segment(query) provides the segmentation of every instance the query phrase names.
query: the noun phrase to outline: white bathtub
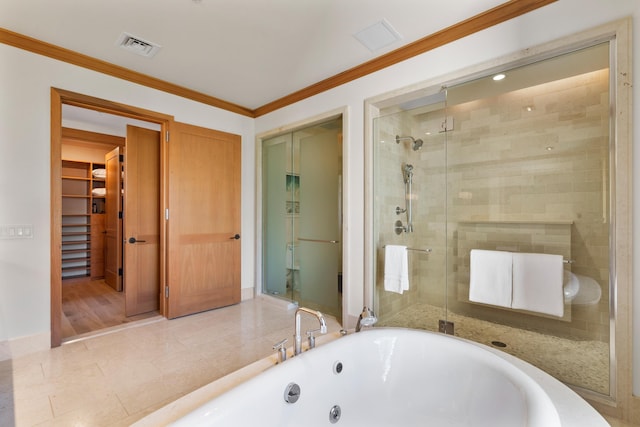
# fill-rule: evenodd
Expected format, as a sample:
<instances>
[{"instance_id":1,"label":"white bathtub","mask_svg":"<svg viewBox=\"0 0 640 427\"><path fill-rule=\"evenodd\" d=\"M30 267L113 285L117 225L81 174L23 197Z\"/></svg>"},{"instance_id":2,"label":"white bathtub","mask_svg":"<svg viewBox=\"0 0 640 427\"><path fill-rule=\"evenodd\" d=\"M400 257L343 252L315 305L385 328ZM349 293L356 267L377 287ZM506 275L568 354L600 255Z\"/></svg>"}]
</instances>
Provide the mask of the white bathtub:
<instances>
[{"instance_id":1,"label":"white bathtub","mask_svg":"<svg viewBox=\"0 0 640 427\"><path fill-rule=\"evenodd\" d=\"M173 426L286 426L292 425L381 426L472 426L589 427L608 426L607 422L585 401L569 388L542 371L518 359L480 344L436 333L394 328L376 328L342 337L271 368L208 402L174 422ZM292 382L301 389L296 403L285 402L285 391Z\"/></svg>"}]
</instances>

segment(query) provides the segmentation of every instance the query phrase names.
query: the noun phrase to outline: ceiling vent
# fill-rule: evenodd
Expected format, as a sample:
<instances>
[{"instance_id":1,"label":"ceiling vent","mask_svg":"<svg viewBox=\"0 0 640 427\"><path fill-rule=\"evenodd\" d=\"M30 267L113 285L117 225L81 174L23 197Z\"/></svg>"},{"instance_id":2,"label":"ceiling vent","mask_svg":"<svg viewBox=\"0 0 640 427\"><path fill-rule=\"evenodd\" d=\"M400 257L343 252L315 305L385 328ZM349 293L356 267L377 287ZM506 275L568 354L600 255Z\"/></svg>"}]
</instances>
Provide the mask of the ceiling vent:
<instances>
[{"instance_id":1,"label":"ceiling vent","mask_svg":"<svg viewBox=\"0 0 640 427\"><path fill-rule=\"evenodd\" d=\"M402 39L401 35L393 28L389 22L383 19L383 20L372 25L354 34L353 36L372 52L374 52L390 45Z\"/></svg>"},{"instance_id":2,"label":"ceiling vent","mask_svg":"<svg viewBox=\"0 0 640 427\"><path fill-rule=\"evenodd\" d=\"M123 32L117 40L116 44L122 48L130 52L146 57L153 57L158 51L162 47L159 45L142 39L134 36L125 32Z\"/></svg>"}]
</instances>

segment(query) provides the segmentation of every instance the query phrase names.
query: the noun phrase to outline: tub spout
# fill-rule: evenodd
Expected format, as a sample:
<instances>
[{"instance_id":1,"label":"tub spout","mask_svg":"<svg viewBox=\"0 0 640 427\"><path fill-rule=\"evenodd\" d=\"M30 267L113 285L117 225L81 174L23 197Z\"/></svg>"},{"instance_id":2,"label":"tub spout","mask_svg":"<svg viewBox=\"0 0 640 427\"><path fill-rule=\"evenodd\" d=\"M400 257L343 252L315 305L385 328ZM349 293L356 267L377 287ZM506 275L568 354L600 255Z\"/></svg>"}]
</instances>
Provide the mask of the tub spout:
<instances>
[{"instance_id":1,"label":"tub spout","mask_svg":"<svg viewBox=\"0 0 640 427\"><path fill-rule=\"evenodd\" d=\"M295 313L295 329L294 342L295 340L294 349L294 356L299 355L302 351L301 323L301 315L303 312L311 315L317 318L320 324L319 332L324 335L327 331L327 326L323 315L321 312L312 310L304 307L299 307Z\"/></svg>"},{"instance_id":2,"label":"tub spout","mask_svg":"<svg viewBox=\"0 0 640 427\"><path fill-rule=\"evenodd\" d=\"M359 316L356 327L355 332L359 332L363 326L372 326L377 322L377 318L372 310L369 309L365 306Z\"/></svg>"}]
</instances>

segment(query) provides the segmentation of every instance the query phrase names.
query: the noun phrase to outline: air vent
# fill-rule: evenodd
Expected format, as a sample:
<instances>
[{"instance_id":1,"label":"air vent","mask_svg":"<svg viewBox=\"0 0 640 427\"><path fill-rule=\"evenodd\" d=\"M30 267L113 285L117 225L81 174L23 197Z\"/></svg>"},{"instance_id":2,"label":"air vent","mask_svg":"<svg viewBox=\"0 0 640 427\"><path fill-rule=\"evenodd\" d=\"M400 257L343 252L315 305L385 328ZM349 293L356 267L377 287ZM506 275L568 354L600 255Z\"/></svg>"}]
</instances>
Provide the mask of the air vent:
<instances>
[{"instance_id":1,"label":"air vent","mask_svg":"<svg viewBox=\"0 0 640 427\"><path fill-rule=\"evenodd\" d=\"M389 22L383 19L383 20L372 25L354 34L354 37L372 52L374 52L390 45L402 39L401 35L393 28Z\"/></svg>"},{"instance_id":2,"label":"air vent","mask_svg":"<svg viewBox=\"0 0 640 427\"><path fill-rule=\"evenodd\" d=\"M116 44L122 48L130 52L146 57L153 57L161 47L160 45L142 39L134 36L125 32L124 31L118 39Z\"/></svg>"}]
</instances>

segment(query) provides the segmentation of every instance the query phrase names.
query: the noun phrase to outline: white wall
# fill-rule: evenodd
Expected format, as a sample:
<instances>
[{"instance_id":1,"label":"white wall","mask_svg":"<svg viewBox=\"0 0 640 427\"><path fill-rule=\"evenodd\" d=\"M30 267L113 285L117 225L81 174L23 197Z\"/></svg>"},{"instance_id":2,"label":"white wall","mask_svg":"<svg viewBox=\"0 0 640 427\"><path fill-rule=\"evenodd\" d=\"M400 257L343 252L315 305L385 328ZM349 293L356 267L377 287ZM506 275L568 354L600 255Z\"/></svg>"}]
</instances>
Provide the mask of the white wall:
<instances>
[{"instance_id":1,"label":"white wall","mask_svg":"<svg viewBox=\"0 0 640 427\"><path fill-rule=\"evenodd\" d=\"M253 177L254 161L254 120L249 118L50 59L0 43L0 225L13 224L33 224L33 238L21 240L0 240L0 342L31 336L40 336L40 343L48 344L50 326L50 88L55 87L171 115L179 121L241 135L242 139L242 288L254 287L254 215Z\"/></svg>"},{"instance_id":2,"label":"white wall","mask_svg":"<svg viewBox=\"0 0 640 427\"><path fill-rule=\"evenodd\" d=\"M362 306L362 289L364 282L363 216L364 212L364 145L368 143L364 138L364 100L376 96L438 77L484 62L622 18L632 15L634 23L635 69L640 70L640 5L637 0L615 0L604 2L600 0L561 0L548 6L401 63L256 119L256 130L258 134L338 108L348 107L350 116L348 130L344 137L347 151L346 162L345 190L347 203L344 210L350 214L346 221L347 231L345 238L349 271L345 271L345 282L350 288L348 308L350 314L357 314ZM634 341L636 349L634 363L634 389L636 395L640 395L640 326L634 332ZM634 325L640 325L640 268L634 272L634 284L635 298ZM640 222L640 176L635 176L634 219ZM635 104L640 105L640 85L636 85L633 90ZM640 148L634 155L634 165L640 166ZM634 255L634 265L640 266L640 248ZM634 247L640 240L640 231L636 228L634 235ZM640 143L640 135L636 129L634 137L634 147ZM635 122L640 123L640 108L635 108Z\"/></svg>"}]
</instances>

